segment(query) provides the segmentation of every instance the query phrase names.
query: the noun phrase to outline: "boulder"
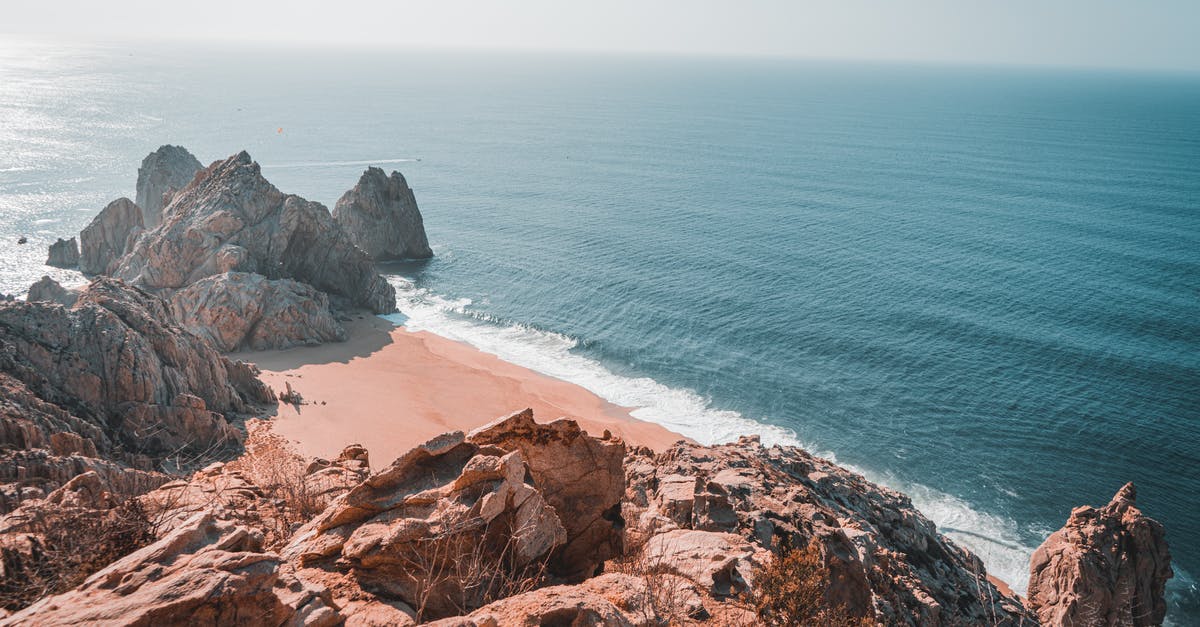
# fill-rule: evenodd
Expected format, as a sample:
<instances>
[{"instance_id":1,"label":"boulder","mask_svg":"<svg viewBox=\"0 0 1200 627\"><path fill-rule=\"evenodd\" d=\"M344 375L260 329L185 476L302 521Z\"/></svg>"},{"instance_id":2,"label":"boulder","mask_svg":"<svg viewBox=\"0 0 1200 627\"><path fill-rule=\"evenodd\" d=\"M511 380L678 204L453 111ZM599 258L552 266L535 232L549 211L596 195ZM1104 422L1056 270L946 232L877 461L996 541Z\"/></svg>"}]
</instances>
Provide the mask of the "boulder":
<instances>
[{"instance_id":1,"label":"boulder","mask_svg":"<svg viewBox=\"0 0 1200 627\"><path fill-rule=\"evenodd\" d=\"M26 299L30 302L42 302L55 303L69 307L75 303L78 297L77 290L68 290L48 276L44 276L39 280L30 286Z\"/></svg>"},{"instance_id":2,"label":"boulder","mask_svg":"<svg viewBox=\"0 0 1200 627\"><path fill-rule=\"evenodd\" d=\"M276 554L261 552L261 536L250 529L214 519L213 515L202 512L154 543L123 558L98 571L74 590L45 598L0 621L0 626L33 624L48 625L102 624L107 625L297 625L324 626L337 624L342 621L326 589L300 582Z\"/></svg>"},{"instance_id":3,"label":"boulder","mask_svg":"<svg viewBox=\"0 0 1200 627\"><path fill-rule=\"evenodd\" d=\"M493 446L479 446L466 441L461 431L441 436L405 454L345 494L297 532L284 554L302 566L301 577L327 581L330 574L346 573L337 590L355 589L346 595L360 600L373 598L384 605L399 602L412 608L421 620L455 615L480 606L513 581L538 576L540 566L553 549L567 541L563 525L534 482L528 481L528 469L520 451L508 452Z\"/></svg>"},{"instance_id":4,"label":"boulder","mask_svg":"<svg viewBox=\"0 0 1200 627\"><path fill-rule=\"evenodd\" d=\"M549 564L552 573L568 581L579 581L597 574L605 561L622 553L622 520L620 503L625 489L624 461L626 446L619 438L592 438L573 420L561 419L545 424L535 423L531 408L476 429L467 438L478 446L496 446L505 450L521 452L533 477L566 529L567 542L556 550Z\"/></svg>"},{"instance_id":5,"label":"boulder","mask_svg":"<svg viewBox=\"0 0 1200 627\"><path fill-rule=\"evenodd\" d=\"M233 270L258 273L270 279L290 278L305 283L354 305L382 314L395 310L395 290L377 273L370 258L355 246L349 235L338 226L324 206L293 195L285 195L268 182L247 153L242 152L200 171L190 184L173 196L160 225L139 237L121 261L114 275L150 290L179 290L204 278Z\"/></svg>"},{"instance_id":6,"label":"boulder","mask_svg":"<svg viewBox=\"0 0 1200 627\"><path fill-rule=\"evenodd\" d=\"M1073 509L1064 527L1050 535L1031 557L1027 603L1045 625L1122 625L1145 626L1162 624L1166 611L1164 592L1166 581L1173 576L1163 525L1145 516L1136 506L1136 488L1131 482L1120 489L1108 504L1098 509L1086 506Z\"/></svg>"},{"instance_id":7,"label":"boulder","mask_svg":"<svg viewBox=\"0 0 1200 627\"><path fill-rule=\"evenodd\" d=\"M678 529L653 536L645 545L643 558L649 564L666 568L678 573L697 584L714 598L725 598L745 593L751 588L755 569L767 563L772 558L769 552L734 534L684 529Z\"/></svg>"},{"instance_id":8,"label":"boulder","mask_svg":"<svg viewBox=\"0 0 1200 627\"><path fill-rule=\"evenodd\" d=\"M80 235L81 252L78 265L81 272L91 275L109 275L113 273L119 260L139 234L144 230L142 212L140 208L127 198L118 198L107 205L83 230Z\"/></svg>"},{"instance_id":9,"label":"boulder","mask_svg":"<svg viewBox=\"0 0 1200 627\"><path fill-rule=\"evenodd\" d=\"M58 238L55 243L50 245L46 265L64 268L73 268L78 266L80 258L79 248L76 239L73 237L68 240Z\"/></svg>"},{"instance_id":10,"label":"boulder","mask_svg":"<svg viewBox=\"0 0 1200 627\"><path fill-rule=\"evenodd\" d=\"M271 280L261 275L241 272L227 272L202 279L173 294L170 301L173 314L186 329L208 340L220 350L230 352L245 348L256 350L279 349L302 345L315 345L332 341L344 341L347 334L331 312L327 296L314 288L290 279Z\"/></svg>"},{"instance_id":11,"label":"boulder","mask_svg":"<svg viewBox=\"0 0 1200 627\"><path fill-rule=\"evenodd\" d=\"M350 236L356 245L376 261L433 257L423 225L423 221L412 190L401 173L394 171L389 177L380 168L370 167L363 174L357 184L338 200L332 213L334 218Z\"/></svg>"},{"instance_id":12,"label":"boulder","mask_svg":"<svg viewBox=\"0 0 1200 627\"><path fill-rule=\"evenodd\" d=\"M161 222L161 213L174 194L191 182L197 172L202 169L202 164L189 152L181 146L164 145L144 158L138 172L136 191L136 203L141 209L144 225L149 229L153 228Z\"/></svg>"}]
</instances>

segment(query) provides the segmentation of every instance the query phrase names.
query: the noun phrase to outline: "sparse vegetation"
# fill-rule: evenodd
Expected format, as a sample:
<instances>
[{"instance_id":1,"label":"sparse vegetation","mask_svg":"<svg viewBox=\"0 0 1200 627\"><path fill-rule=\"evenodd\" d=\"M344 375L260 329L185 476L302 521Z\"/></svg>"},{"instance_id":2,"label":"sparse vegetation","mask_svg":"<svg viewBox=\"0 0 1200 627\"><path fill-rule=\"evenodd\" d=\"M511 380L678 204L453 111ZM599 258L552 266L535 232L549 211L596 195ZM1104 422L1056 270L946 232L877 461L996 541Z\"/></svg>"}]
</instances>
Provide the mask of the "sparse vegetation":
<instances>
[{"instance_id":1,"label":"sparse vegetation","mask_svg":"<svg viewBox=\"0 0 1200 627\"><path fill-rule=\"evenodd\" d=\"M57 594L78 586L91 575L111 563L151 543L154 539L153 526L137 499L130 498L111 510L100 512L94 510L46 508L37 510L28 522L24 539L27 543L25 547L5 546L0 548L0 608L12 611L19 610L48 595Z\"/></svg>"},{"instance_id":2,"label":"sparse vegetation","mask_svg":"<svg viewBox=\"0 0 1200 627\"><path fill-rule=\"evenodd\" d=\"M782 627L809 625L828 627L867 627L875 624L872 620L853 616L847 608L829 605L827 594L830 584L830 576L817 544L810 541L804 548L782 550L771 562L756 572L755 584L749 599L762 625Z\"/></svg>"},{"instance_id":3,"label":"sparse vegetation","mask_svg":"<svg viewBox=\"0 0 1200 627\"><path fill-rule=\"evenodd\" d=\"M271 431L268 425L248 425L249 433L243 455L226 466L231 470L240 471L247 479L261 489L269 501L277 505L269 517L264 516L263 524L268 548L279 545L289 538L294 527L304 523L322 511L327 504L311 487L306 480L307 461L298 453L287 439Z\"/></svg>"}]
</instances>

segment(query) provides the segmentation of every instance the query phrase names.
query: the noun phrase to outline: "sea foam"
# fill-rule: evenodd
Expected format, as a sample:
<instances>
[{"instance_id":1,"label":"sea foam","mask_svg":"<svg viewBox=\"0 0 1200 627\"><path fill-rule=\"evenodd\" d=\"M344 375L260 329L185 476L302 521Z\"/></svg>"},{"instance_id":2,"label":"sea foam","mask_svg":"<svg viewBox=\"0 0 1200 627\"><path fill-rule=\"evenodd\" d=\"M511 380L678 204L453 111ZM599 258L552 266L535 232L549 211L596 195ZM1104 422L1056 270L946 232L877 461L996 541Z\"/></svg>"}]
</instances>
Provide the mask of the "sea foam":
<instances>
[{"instance_id":1,"label":"sea foam","mask_svg":"<svg viewBox=\"0 0 1200 627\"><path fill-rule=\"evenodd\" d=\"M803 441L793 430L753 420L735 411L713 408L708 400L691 390L670 387L647 377L632 377L615 374L597 361L573 351L578 345L576 338L519 324L507 324L471 307L471 300L448 298L417 287L401 277L389 277L396 290L399 313L387 317L413 331L427 331L446 338L459 341L523 367L584 387L609 402L629 408L635 417L658 424L705 444L727 443L743 435L759 435L765 445L794 445L837 463L837 455L814 442ZM1028 581L1028 564L1033 548L1022 543L1016 521L976 509L962 499L918 483L901 480L888 472L841 464L873 482L905 493L922 513L936 523L942 533L980 556L990 573L1006 582L1017 592L1024 594Z\"/></svg>"}]
</instances>

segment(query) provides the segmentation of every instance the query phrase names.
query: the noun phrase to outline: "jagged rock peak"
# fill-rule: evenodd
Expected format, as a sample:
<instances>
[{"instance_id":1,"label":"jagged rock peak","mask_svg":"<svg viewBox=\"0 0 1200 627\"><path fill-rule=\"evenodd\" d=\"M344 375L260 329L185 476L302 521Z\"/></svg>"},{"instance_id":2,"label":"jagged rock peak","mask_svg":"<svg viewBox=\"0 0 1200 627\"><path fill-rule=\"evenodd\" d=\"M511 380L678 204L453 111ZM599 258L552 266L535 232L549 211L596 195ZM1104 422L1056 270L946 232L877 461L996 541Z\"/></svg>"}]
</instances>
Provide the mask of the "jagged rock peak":
<instances>
[{"instance_id":1,"label":"jagged rock peak","mask_svg":"<svg viewBox=\"0 0 1200 627\"><path fill-rule=\"evenodd\" d=\"M80 255L78 245L75 237L71 237L68 241L59 237L49 248L46 265L64 268L72 268L78 266Z\"/></svg>"},{"instance_id":2,"label":"jagged rock peak","mask_svg":"<svg viewBox=\"0 0 1200 627\"><path fill-rule=\"evenodd\" d=\"M165 145L150 154L144 159L138 172L136 202L142 211L144 224L149 228L156 226L161 222L161 213L174 194L187 185L202 168L202 164L189 152L181 146Z\"/></svg>"},{"instance_id":3,"label":"jagged rock peak","mask_svg":"<svg viewBox=\"0 0 1200 627\"><path fill-rule=\"evenodd\" d=\"M232 271L259 273L270 279L291 278L380 314L395 310L395 291L376 271L370 258L356 246L323 205L278 190L262 176L260 168L244 150L199 172L190 184L174 197L161 225L141 236L120 263L115 275L149 289L180 289L211 275Z\"/></svg>"},{"instance_id":4,"label":"jagged rock peak","mask_svg":"<svg viewBox=\"0 0 1200 627\"><path fill-rule=\"evenodd\" d=\"M44 302L57 303L68 307L73 305L79 296L77 290L69 290L48 276L43 276L40 280L31 285L26 298L27 302Z\"/></svg>"},{"instance_id":5,"label":"jagged rock peak","mask_svg":"<svg viewBox=\"0 0 1200 627\"><path fill-rule=\"evenodd\" d=\"M334 218L349 234L357 245L375 260L428 258L433 256L413 192L400 172L394 171L388 177L381 168L371 167L364 172L356 186L344 194L336 204L333 213Z\"/></svg>"},{"instance_id":6,"label":"jagged rock peak","mask_svg":"<svg viewBox=\"0 0 1200 627\"><path fill-rule=\"evenodd\" d=\"M1126 483L1108 504L1098 509L1090 506L1076 507L1071 513L1065 526L1051 535L1034 553L1031 559L1027 602L1045 625L1122 625L1145 626L1162 624L1166 611L1164 593L1166 581L1173 576L1164 528L1159 522L1145 516L1136 506L1136 489L1133 483Z\"/></svg>"},{"instance_id":7,"label":"jagged rock peak","mask_svg":"<svg viewBox=\"0 0 1200 627\"><path fill-rule=\"evenodd\" d=\"M81 252L78 264L81 272L91 275L109 275L114 271L122 255L131 247L133 242L144 230L142 210L132 201L123 197L110 202L80 233Z\"/></svg>"}]
</instances>

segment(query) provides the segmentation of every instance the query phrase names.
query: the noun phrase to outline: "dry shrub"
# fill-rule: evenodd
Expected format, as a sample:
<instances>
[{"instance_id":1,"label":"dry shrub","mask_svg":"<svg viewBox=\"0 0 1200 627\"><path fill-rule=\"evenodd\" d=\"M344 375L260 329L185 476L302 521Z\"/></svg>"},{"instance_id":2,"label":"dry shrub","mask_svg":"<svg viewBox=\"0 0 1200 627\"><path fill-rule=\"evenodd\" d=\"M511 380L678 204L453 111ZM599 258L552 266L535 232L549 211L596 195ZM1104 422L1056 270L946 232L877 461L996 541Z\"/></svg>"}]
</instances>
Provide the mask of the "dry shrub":
<instances>
[{"instance_id":1,"label":"dry shrub","mask_svg":"<svg viewBox=\"0 0 1200 627\"><path fill-rule=\"evenodd\" d=\"M754 586L749 600L762 625L786 627L800 625L817 625L833 627L865 627L875 624L871 619L854 617L846 607L832 606L827 602L826 592L830 585L830 575L816 543L811 542L802 549L785 549L770 562L756 573Z\"/></svg>"},{"instance_id":2,"label":"dry shrub","mask_svg":"<svg viewBox=\"0 0 1200 627\"><path fill-rule=\"evenodd\" d=\"M154 539L153 526L138 500L130 498L109 511L48 508L37 512L26 527L28 550L12 547L0 547L0 607L13 612L26 607L42 597L67 591L79 585L89 576L115 561L151 543Z\"/></svg>"},{"instance_id":3,"label":"dry shrub","mask_svg":"<svg viewBox=\"0 0 1200 627\"><path fill-rule=\"evenodd\" d=\"M245 478L260 488L267 499L275 504L272 515L264 518L267 546L275 546L287 541L295 527L307 522L324 509L327 504L321 496L315 492L306 480L308 463L294 448L287 439L271 431L269 424L251 420L247 425L248 435L243 456L227 464L227 469L241 472Z\"/></svg>"}]
</instances>

